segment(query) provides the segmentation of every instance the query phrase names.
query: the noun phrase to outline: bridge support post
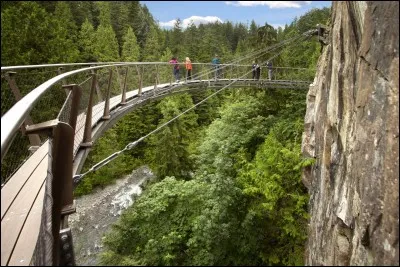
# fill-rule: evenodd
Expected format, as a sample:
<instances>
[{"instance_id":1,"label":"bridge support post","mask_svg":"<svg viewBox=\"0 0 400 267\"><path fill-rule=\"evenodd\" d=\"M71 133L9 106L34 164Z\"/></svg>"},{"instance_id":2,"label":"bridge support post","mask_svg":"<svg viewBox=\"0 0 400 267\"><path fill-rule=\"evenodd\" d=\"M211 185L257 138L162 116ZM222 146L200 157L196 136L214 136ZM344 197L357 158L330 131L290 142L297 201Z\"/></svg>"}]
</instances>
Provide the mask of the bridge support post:
<instances>
[{"instance_id":1,"label":"bridge support post","mask_svg":"<svg viewBox=\"0 0 400 267\"><path fill-rule=\"evenodd\" d=\"M92 71L92 82L91 87L88 104L86 115L85 124L84 135L82 143L79 145L82 147L91 147L92 145L91 137L92 129L92 116L93 100L93 96L97 83L97 76L96 71Z\"/></svg>"},{"instance_id":2,"label":"bridge support post","mask_svg":"<svg viewBox=\"0 0 400 267\"><path fill-rule=\"evenodd\" d=\"M103 120L107 120L110 119L109 111L110 97L110 93L112 80L113 72L111 68L109 71L109 76L108 85L106 93L106 98L105 102L104 111L102 118Z\"/></svg>"},{"instance_id":3,"label":"bridge support post","mask_svg":"<svg viewBox=\"0 0 400 267\"><path fill-rule=\"evenodd\" d=\"M45 185L45 191L42 216L39 235L32 261L33 265L45 266L56 265L60 265L60 253L59 249L60 243L59 237L61 225L63 206L65 199L72 199L72 191L73 185L72 174L74 131L72 127L66 123L61 122L56 119L27 127L27 132L36 133L43 133L49 135L49 159L48 170Z\"/></svg>"},{"instance_id":4,"label":"bridge support post","mask_svg":"<svg viewBox=\"0 0 400 267\"><path fill-rule=\"evenodd\" d=\"M120 105L126 105L126 88L128 75L129 67L126 67L126 71L125 76L123 87L121 101Z\"/></svg>"},{"instance_id":5,"label":"bridge support post","mask_svg":"<svg viewBox=\"0 0 400 267\"><path fill-rule=\"evenodd\" d=\"M22 97L19 89L15 81L14 74L15 76L16 72L7 72L5 75L5 79L6 79L15 98L16 102L18 102ZM31 147L39 147L41 142L39 135L35 134L29 134L28 136ZM20 128L23 135L27 134L25 128L26 130L27 125L31 125L34 123L33 122L30 116L28 115L25 120L23 124Z\"/></svg>"}]
</instances>

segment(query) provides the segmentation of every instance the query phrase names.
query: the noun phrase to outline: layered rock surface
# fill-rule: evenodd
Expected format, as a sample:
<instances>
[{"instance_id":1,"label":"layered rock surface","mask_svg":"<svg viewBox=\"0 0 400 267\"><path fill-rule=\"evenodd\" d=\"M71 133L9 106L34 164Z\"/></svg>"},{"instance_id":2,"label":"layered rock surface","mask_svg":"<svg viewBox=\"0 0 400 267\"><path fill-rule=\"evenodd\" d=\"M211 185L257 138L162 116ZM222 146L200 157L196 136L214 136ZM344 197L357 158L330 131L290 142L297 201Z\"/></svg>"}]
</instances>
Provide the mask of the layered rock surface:
<instances>
[{"instance_id":1,"label":"layered rock surface","mask_svg":"<svg viewBox=\"0 0 400 267\"><path fill-rule=\"evenodd\" d=\"M399 66L399 2L333 2L331 24L329 28L329 44L325 46L319 61L316 76L307 96L307 108L303 138L302 151L304 156L316 158L316 164L303 172L303 182L310 191L310 213L309 236L306 253L306 265L399 265L399 259Z\"/></svg>"}]
</instances>

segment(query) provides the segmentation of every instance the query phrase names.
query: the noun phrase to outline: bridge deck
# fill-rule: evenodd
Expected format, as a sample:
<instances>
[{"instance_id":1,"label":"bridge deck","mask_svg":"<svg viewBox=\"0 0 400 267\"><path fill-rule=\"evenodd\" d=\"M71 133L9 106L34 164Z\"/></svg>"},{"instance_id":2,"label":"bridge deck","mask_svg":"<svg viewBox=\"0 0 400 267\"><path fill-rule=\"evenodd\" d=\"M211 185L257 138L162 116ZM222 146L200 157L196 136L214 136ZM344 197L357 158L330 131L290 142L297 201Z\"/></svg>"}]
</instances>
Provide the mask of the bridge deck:
<instances>
[{"instance_id":1,"label":"bridge deck","mask_svg":"<svg viewBox=\"0 0 400 267\"><path fill-rule=\"evenodd\" d=\"M1 265L16 265L25 266L29 265L33 254L39 232L42 212L45 187L44 185L47 174L48 162L48 140L35 152L29 158L1 189ZM83 113L78 116L76 127L73 153L75 158L83 139L84 127L86 115ZM92 107L92 129L100 121L104 110L104 101ZM231 80L227 79L221 79L216 81L212 80L192 81L188 83L193 85L201 83L206 83L213 82L216 86L219 82L228 84ZM110 99L110 112L113 108L117 107L121 100L121 94ZM137 89L126 93L127 101L138 93ZM244 79L239 80L251 84L261 84L266 81L255 81ZM142 93L151 91L155 85L143 88ZM171 84L162 84L157 87L159 89L168 87ZM280 81L273 81L269 83L278 83Z\"/></svg>"}]
</instances>

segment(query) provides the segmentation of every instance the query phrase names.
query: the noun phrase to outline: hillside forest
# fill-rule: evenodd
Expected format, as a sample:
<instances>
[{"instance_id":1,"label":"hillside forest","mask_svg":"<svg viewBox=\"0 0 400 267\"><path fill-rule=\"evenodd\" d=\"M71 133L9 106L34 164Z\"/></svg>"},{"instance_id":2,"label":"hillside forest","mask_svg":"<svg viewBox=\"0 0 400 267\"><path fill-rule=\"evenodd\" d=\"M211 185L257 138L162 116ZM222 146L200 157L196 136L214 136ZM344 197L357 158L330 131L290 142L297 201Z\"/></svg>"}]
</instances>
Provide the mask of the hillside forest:
<instances>
[{"instance_id":1,"label":"hillside forest","mask_svg":"<svg viewBox=\"0 0 400 267\"><path fill-rule=\"evenodd\" d=\"M307 191L301 181L301 168L313 164L313 159L302 158L300 150L307 92L303 90L245 88L233 89L228 88L184 115L101 169L86 176L74 192L76 198L113 182L143 165L148 165L158 178L145 185L145 190L125 212L104 239L106 250L101 256L102 265L303 265L308 215L307 209L308 197ZM1 66L83 62L152 62L167 61L174 55L182 62L186 56L193 62L210 62L216 53L220 56L222 63L231 61L253 51L268 47L314 28L317 23L329 24L330 8L313 9L284 27L276 29L267 23L258 26L253 19L249 25L229 22L193 25L183 29L180 18L172 29L161 29L145 5L135 1L1 1ZM96 141L83 168L82 173L101 160L143 136L213 93L212 88L194 93L184 93L151 102L125 116ZM312 82L320 52L320 44L315 37L286 48L273 61L274 66L307 68L300 79ZM252 60L264 61L274 55L268 53L242 63L251 64Z\"/></svg>"}]
</instances>

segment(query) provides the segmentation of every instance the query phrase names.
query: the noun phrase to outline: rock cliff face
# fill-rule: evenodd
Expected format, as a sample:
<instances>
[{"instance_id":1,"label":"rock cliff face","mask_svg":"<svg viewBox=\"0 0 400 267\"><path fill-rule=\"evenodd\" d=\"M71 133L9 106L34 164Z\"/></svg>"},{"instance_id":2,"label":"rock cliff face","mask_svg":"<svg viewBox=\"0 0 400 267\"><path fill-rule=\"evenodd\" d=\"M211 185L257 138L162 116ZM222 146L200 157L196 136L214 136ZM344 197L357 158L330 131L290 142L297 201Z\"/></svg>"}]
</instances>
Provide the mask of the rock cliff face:
<instances>
[{"instance_id":1,"label":"rock cliff face","mask_svg":"<svg viewBox=\"0 0 400 267\"><path fill-rule=\"evenodd\" d=\"M329 32L329 44L325 46L319 61L317 74L307 96L307 108L302 148L303 155L316 158L316 164L303 172L303 182L310 191L310 212L309 237L306 252L306 265L399 265L399 259L399 83L399 2L333 2L331 24L328 28Z\"/></svg>"}]
</instances>

